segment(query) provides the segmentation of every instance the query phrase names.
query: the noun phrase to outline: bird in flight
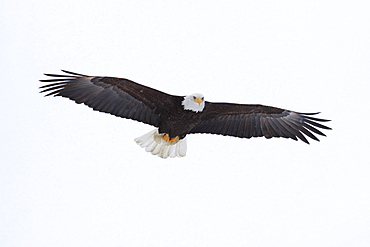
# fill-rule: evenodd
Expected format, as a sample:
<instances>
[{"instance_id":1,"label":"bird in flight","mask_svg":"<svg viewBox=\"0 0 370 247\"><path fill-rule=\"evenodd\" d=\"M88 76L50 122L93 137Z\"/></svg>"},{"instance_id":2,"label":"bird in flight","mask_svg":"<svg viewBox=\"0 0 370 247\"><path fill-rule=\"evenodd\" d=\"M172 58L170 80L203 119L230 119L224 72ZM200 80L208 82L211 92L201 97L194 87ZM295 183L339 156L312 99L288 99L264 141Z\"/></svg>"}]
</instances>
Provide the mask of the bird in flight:
<instances>
[{"instance_id":1,"label":"bird in flight","mask_svg":"<svg viewBox=\"0 0 370 247\"><path fill-rule=\"evenodd\" d=\"M42 93L48 93L44 96L60 96L68 98L79 104L83 103L94 110L111 114L120 117L139 121L156 127L157 128L135 139L136 143L149 152L162 158L175 157L185 157L187 146L185 137L189 134L202 133L214 134L244 138L259 137L271 138L276 137L289 138L297 141L299 139L308 144L307 136L314 140L320 141L314 134L325 136L319 129L332 129L320 123L330 121L314 117L317 113L302 113L274 107L255 104L244 104L209 102L204 100L204 95L197 93L184 96L171 95L123 78L99 76L90 76L62 70L66 74L44 74L52 78L39 81L50 83L40 87Z\"/></svg>"}]
</instances>

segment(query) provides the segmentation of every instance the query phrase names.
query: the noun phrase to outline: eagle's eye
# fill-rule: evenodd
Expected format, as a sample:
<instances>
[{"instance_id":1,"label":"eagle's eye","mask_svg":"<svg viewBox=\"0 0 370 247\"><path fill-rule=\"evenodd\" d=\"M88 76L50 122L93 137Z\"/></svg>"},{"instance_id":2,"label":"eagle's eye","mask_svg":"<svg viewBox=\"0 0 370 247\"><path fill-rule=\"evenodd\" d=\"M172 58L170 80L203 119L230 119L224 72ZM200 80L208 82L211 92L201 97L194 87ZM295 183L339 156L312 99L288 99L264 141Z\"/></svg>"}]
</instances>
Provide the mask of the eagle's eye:
<instances>
[{"instance_id":1,"label":"eagle's eye","mask_svg":"<svg viewBox=\"0 0 370 247\"><path fill-rule=\"evenodd\" d=\"M196 96L193 96L193 99L196 100Z\"/></svg>"}]
</instances>

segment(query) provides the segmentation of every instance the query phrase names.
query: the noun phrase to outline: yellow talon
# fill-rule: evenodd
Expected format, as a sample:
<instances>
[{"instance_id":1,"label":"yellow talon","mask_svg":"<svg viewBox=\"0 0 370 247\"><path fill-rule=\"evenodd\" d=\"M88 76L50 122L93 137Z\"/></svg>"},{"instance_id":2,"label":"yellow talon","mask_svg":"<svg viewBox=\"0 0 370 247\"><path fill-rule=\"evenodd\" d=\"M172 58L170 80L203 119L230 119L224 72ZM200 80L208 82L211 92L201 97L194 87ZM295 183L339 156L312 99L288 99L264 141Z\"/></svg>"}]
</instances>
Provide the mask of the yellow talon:
<instances>
[{"instance_id":1,"label":"yellow talon","mask_svg":"<svg viewBox=\"0 0 370 247\"><path fill-rule=\"evenodd\" d=\"M170 138L169 134L165 134L162 138L163 140L167 142L172 143L176 142L179 138L178 136L174 137L175 138Z\"/></svg>"}]
</instances>

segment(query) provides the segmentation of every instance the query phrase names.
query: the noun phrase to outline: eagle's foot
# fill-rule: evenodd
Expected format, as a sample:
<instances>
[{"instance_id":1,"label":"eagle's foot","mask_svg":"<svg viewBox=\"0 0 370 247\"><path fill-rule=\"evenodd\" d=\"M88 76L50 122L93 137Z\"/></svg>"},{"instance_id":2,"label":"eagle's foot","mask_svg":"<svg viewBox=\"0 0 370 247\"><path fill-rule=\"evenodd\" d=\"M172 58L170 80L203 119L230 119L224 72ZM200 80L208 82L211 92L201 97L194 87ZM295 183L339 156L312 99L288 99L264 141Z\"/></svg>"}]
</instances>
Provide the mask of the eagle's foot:
<instances>
[{"instance_id":1,"label":"eagle's foot","mask_svg":"<svg viewBox=\"0 0 370 247\"><path fill-rule=\"evenodd\" d=\"M166 134L161 138L165 141L171 143L173 143L179 140L179 136L177 136L173 138L170 137L169 134Z\"/></svg>"}]
</instances>

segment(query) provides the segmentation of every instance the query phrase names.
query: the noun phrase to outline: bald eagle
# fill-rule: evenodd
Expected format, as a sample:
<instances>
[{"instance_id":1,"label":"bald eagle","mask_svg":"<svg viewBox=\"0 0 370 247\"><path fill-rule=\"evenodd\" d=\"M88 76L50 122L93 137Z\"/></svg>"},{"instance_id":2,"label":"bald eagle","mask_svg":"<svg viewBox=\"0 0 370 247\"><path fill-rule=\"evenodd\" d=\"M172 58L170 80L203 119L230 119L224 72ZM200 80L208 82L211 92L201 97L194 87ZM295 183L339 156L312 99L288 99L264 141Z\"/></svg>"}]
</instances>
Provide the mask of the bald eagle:
<instances>
[{"instance_id":1,"label":"bald eagle","mask_svg":"<svg viewBox=\"0 0 370 247\"><path fill-rule=\"evenodd\" d=\"M135 139L136 143L149 152L162 158L185 156L187 147L185 136L189 134L200 133L207 133L244 138L259 137L271 138L276 137L290 138L297 141L299 139L309 145L305 135L314 140L320 141L313 133L325 136L318 128L325 129L331 129L319 123L331 121L314 117L317 113L301 113L274 107L252 104L216 103L204 101L204 95L197 93L185 96L179 96L171 95L137 83L127 79L111 77L90 76L62 70L66 75L52 74L44 74L53 78L39 81L51 83L40 87L42 89L41 93L47 92L46 96L60 96L68 98L79 104L83 103L94 110L111 114L116 116L134 120L155 126L155 130Z\"/></svg>"}]
</instances>

